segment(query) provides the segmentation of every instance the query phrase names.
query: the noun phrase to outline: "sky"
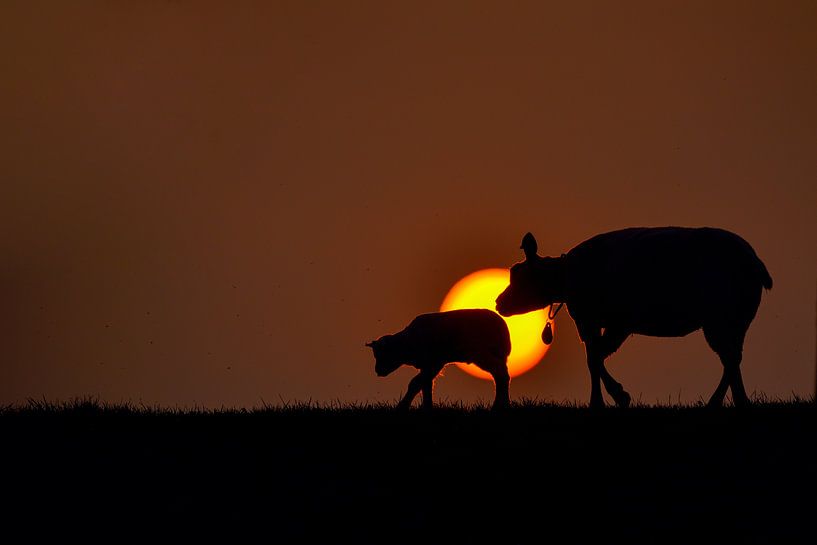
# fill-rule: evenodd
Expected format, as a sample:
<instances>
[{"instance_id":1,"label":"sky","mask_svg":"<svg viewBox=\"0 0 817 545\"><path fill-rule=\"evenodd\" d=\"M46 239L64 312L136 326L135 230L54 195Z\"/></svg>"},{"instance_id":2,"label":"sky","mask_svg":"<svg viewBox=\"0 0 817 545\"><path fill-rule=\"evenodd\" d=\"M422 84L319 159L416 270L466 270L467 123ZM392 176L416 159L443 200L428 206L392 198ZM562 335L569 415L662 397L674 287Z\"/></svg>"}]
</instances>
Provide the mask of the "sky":
<instances>
[{"instance_id":1,"label":"sky","mask_svg":"<svg viewBox=\"0 0 817 545\"><path fill-rule=\"evenodd\" d=\"M292 401L395 401L414 372L407 368L378 379L366 341L397 331L418 314L436 311L452 284L475 269L509 266L521 259L520 238L532 230L544 255L559 255L594 234L630 226L714 226L734 231L751 243L775 279L747 335L742 369L746 389L772 398L814 393L817 255L817 2L202 2L5 2L0 13L0 404L21 403L30 397L63 400L78 396L170 406L254 406ZM721 376L721 365L698 332L681 339L633 337L608 361L608 369L638 401L660 403L707 400ZM567 312L557 317L555 341L541 364L511 382L511 398L588 402L590 389L582 345ZM450 366L436 384L437 398L467 402L493 399L493 386Z\"/></svg>"}]
</instances>

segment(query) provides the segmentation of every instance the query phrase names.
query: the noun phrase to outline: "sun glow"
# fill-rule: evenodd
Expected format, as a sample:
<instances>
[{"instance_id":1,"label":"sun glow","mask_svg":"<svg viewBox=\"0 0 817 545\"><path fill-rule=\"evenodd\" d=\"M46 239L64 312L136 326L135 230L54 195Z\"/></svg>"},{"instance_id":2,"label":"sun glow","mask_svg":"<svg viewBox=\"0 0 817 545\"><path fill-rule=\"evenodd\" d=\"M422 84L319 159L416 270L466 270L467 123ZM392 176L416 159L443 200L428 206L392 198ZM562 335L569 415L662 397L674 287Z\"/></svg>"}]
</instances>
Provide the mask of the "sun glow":
<instances>
[{"instance_id":1,"label":"sun glow","mask_svg":"<svg viewBox=\"0 0 817 545\"><path fill-rule=\"evenodd\" d=\"M541 334L547 322L547 308L545 309L510 317L503 317L509 328L512 348L507 364L511 377L518 376L534 367L542 358L549 348L541 340ZM471 308L485 308L495 311L495 299L509 284L510 272L506 269L485 269L470 274L459 281L450 289L441 306L441 311ZM491 375L472 364L456 363L459 368L476 377L492 381Z\"/></svg>"}]
</instances>

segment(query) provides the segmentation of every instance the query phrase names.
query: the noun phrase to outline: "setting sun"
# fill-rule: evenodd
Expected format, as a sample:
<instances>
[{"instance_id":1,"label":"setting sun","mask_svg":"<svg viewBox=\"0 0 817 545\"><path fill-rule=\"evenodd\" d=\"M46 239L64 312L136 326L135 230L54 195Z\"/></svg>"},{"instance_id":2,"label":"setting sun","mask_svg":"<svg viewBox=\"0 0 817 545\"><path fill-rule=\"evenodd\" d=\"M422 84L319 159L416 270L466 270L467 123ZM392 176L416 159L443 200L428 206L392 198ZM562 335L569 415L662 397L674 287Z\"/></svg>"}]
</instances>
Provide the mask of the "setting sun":
<instances>
[{"instance_id":1,"label":"setting sun","mask_svg":"<svg viewBox=\"0 0 817 545\"><path fill-rule=\"evenodd\" d=\"M517 376L529 370L537 364L547 352L548 346L541 341L541 333L547 322L547 308L525 314L503 318L507 324L510 332L512 350L508 359L508 369L511 377ZM495 310L495 299L509 285L509 271L505 269L485 269L470 274L459 281L450 289L441 306L441 311L445 311L469 308L483 308ZM473 365L457 363L458 367L476 377L492 381L491 375Z\"/></svg>"}]
</instances>

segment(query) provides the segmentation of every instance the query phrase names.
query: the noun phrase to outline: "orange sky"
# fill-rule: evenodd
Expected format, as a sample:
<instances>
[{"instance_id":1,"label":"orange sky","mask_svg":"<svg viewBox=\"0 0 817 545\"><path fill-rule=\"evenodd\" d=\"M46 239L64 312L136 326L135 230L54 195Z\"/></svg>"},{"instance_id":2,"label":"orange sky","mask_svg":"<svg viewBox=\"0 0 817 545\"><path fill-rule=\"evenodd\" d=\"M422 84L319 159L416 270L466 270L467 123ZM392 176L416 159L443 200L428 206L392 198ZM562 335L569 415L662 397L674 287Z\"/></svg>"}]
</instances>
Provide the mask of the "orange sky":
<instances>
[{"instance_id":1,"label":"orange sky","mask_svg":"<svg viewBox=\"0 0 817 545\"><path fill-rule=\"evenodd\" d=\"M401 328L416 314L436 310L453 282L476 269L510 265L520 258L519 239L529 229L537 235L541 253L559 254L593 234L632 225L711 225L733 230L751 242L775 279L748 334L743 365L746 388L774 396L811 395L814 381L817 254L817 4L810 2L595 3L407 2L401 7L343 2L24 2L0 4L0 363L0 403L84 395L171 405L251 405L283 399L394 400L406 386L409 369L378 380L365 341ZM708 399L722 370L698 332L684 339L631 338L609 362L610 370L636 398L645 402ZM556 340L541 366L512 382L510 395L588 401L589 383L581 345L566 313L559 315ZM451 368L438 383L438 396L457 400L492 399L492 386Z\"/></svg>"}]
</instances>

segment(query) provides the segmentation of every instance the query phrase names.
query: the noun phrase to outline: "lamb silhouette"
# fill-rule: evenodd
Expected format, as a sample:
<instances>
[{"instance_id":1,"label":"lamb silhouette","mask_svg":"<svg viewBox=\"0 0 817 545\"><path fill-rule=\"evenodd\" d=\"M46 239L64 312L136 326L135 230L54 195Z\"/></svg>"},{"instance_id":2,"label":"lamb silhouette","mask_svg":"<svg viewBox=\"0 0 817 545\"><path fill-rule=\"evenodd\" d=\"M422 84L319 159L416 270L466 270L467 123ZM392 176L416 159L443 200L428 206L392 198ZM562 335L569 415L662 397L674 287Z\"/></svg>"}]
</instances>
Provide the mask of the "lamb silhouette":
<instances>
[{"instance_id":1,"label":"lamb silhouette","mask_svg":"<svg viewBox=\"0 0 817 545\"><path fill-rule=\"evenodd\" d=\"M598 235L581 243L559 258L537 256L537 242L530 232L521 241L526 260L511 266L510 284L496 300L496 309L503 317L524 313L556 303L565 303L585 346L591 381L590 407L604 406L599 380L619 407L627 407L631 397L605 368L604 361L632 334L662 337L680 337L702 328L706 341L723 363L723 375L709 402L709 406L720 406L729 387L736 407L749 405L740 370L745 333L757 312L763 288L772 289L772 280L765 266L748 243L736 234L717 228L662 227L658 228L631 228Z\"/></svg>"},{"instance_id":2,"label":"lamb silhouette","mask_svg":"<svg viewBox=\"0 0 817 545\"><path fill-rule=\"evenodd\" d=\"M485 309L465 309L445 312L424 314L416 317L404 330L392 335L386 335L365 345L372 348L376 361L375 370L378 376L386 376L404 364L413 366L421 371L409 383L407 392L398 405L398 409L408 409L419 391L423 391L423 408L432 408L433 381L446 364L453 362L471 363L491 374L495 383L495 393L494 410L509 405L509 385L510 379L506 362L511 349L509 332L505 321L493 311Z\"/></svg>"}]
</instances>

